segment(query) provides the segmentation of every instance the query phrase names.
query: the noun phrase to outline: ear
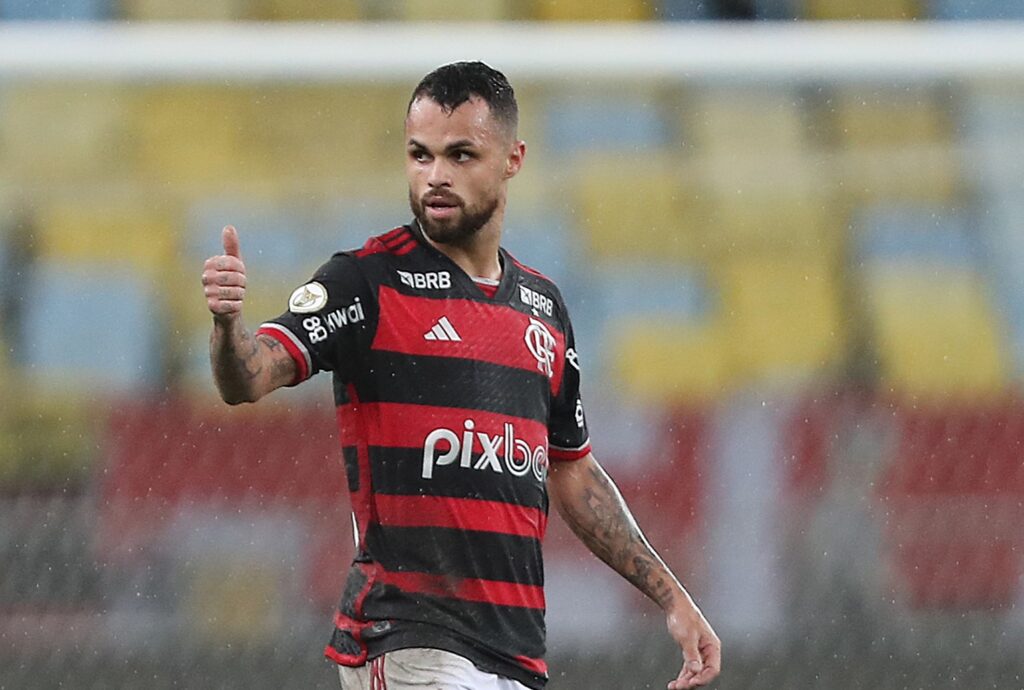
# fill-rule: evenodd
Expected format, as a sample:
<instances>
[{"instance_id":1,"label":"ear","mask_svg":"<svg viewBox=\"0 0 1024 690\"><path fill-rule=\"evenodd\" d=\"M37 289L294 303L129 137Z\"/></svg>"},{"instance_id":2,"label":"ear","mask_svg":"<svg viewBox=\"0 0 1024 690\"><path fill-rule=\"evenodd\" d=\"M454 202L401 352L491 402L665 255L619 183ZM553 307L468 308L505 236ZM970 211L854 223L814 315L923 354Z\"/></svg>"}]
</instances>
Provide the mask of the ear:
<instances>
[{"instance_id":1,"label":"ear","mask_svg":"<svg viewBox=\"0 0 1024 690\"><path fill-rule=\"evenodd\" d=\"M506 180L516 175L522 167L526 153L526 141L518 140L514 142L506 160L505 175Z\"/></svg>"}]
</instances>

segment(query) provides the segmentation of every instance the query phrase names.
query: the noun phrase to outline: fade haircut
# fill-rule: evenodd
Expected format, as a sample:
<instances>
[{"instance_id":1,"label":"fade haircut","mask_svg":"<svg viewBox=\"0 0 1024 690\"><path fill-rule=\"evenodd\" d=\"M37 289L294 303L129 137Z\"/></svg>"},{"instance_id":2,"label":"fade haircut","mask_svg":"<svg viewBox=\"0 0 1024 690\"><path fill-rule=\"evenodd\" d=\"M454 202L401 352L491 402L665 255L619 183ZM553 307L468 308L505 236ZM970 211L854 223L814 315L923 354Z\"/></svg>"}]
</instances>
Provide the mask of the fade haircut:
<instances>
[{"instance_id":1,"label":"fade haircut","mask_svg":"<svg viewBox=\"0 0 1024 690\"><path fill-rule=\"evenodd\" d=\"M425 96L436 102L447 115L473 97L478 97L488 104L492 116L510 135L515 136L518 123L518 108L513 89L504 74L479 61L451 63L438 68L424 77L413 91L407 109L407 114L416 100Z\"/></svg>"}]
</instances>

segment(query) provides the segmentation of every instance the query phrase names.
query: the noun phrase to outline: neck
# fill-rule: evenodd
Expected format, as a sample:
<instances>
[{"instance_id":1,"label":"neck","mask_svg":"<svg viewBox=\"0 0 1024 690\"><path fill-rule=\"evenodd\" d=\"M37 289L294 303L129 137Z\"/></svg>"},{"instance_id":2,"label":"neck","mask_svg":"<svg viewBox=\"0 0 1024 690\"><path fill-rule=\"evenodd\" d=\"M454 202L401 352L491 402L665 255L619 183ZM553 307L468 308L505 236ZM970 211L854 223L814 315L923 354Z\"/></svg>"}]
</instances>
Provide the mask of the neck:
<instances>
[{"instance_id":1,"label":"neck","mask_svg":"<svg viewBox=\"0 0 1024 690\"><path fill-rule=\"evenodd\" d=\"M470 276L487 278L496 280L500 279L502 272L499 256L503 216L502 209L498 209L489 221L468 242L457 244L448 244L433 242L426 233L422 233L427 242L449 258Z\"/></svg>"}]
</instances>

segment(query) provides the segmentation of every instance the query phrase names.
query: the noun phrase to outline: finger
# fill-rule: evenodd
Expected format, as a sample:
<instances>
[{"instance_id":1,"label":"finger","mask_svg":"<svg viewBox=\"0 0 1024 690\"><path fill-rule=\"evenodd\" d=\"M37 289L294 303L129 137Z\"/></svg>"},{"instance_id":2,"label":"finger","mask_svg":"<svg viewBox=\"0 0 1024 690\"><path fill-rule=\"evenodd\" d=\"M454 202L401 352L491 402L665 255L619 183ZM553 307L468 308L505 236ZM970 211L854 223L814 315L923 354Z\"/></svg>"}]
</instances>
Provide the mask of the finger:
<instances>
[{"instance_id":1,"label":"finger","mask_svg":"<svg viewBox=\"0 0 1024 690\"><path fill-rule=\"evenodd\" d=\"M220 255L209 258L204 266L204 270L221 271L233 271L243 273L245 272L245 266L243 261L236 257L225 255Z\"/></svg>"},{"instance_id":2,"label":"finger","mask_svg":"<svg viewBox=\"0 0 1024 690\"><path fill-rule=\"evenodd\" d=\"M237 231L233 226L229 225L223 228L222 233L222 242L225 255L240 258L240 245Z\"/></svg>"},{"instance_id":3,"label":"finger","mask_svg":"<svg viewBox=\"0 0 1024 690\"><path fill-rule=\"evenodd\" d=\"M235 271L205 271L203 275L203 285L209 285L232 286L239 287L246 287L247 283L246 274Z\"/></svg>"},{"instance_id":4,"label":"finger","mask_svg":"<svg viewBox=\"0 0 1024 690\"><path fill-rule=\"evenodd\" d=\"M216 315L223 315L240 313L242 309L242 301L237 301L208 299L208 307L211 312Z\"/></svg>"},{"instance_id":5,"label":"finger","mask_svg":"<svg viewBox=\"0 0 1024 690\"><path fill-rule=\"evenodd\" d=\"M238 301L240 302L244 300L245 288L237 287L213 285L208 285L205 290L205 294L208 299L212 299L226 301Z\"/></svg>"}]
</instances>

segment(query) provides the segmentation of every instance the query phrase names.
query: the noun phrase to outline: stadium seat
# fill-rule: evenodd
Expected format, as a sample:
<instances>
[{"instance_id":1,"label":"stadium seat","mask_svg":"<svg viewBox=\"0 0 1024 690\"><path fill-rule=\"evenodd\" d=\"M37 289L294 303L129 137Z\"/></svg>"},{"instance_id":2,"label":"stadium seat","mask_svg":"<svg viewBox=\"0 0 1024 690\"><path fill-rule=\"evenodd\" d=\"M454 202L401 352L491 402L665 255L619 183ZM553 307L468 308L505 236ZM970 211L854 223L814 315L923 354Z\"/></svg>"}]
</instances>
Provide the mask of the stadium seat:
<instances>
[{"instance_id":1,"label":"stadium seat","mask_svg":"<svg viewBox=\"0 0 1024 690\"><path fill-rule=\"evenodd\" d=\"M132 130L137 140L136 152L141 171L147 178L183 191L214 192L272 178L282 161L273 160L264 143L263 129L269 125L254 116L258 104L265 96L261 90L204 86L160 86L143 89L138 95L133 109Z\"/></svg>"},{"instance_id":2,"label":"stadium seat","mask_svg":"<svg viewBox=\"0 0 1024 690\"><path fill-rule=\"evenodd\" d=\"M728 345L722 329L712 321L702 323L659 315L655 317L637 317L619 320L608 332L613 367L619 390L632 400L657 406L675 404L701 404L714 401L726 393L734 380Z\"/></svg>"},{"instance_id":3,"label":"stadium seat","mask_svg":"<svg viewBox=\"0 0 1024 690\"><path fill-rule=\"evenodd\" d=\"M533 0L533 18L542 20L557 21L641 21L655 18L653 8L654 4L643 0L621 0L617 2L594 2L590 0Z\"/></svg>"},{"instance_id":4,"label":"stadium seat","mask_svg":"<svg viewBox=\"0 0 1024 690\"><path fill-rule=\"evenodd\" d=\"M378 4L392 4L396 5L392 19L407 21L497 21L515 18L513 14L515 0L449 0L442 4L432 0L390 0L390 2Z\"/></svg>"},{"instance_id":5,"label":"stadium seat","mask_svg":"<svg viewBox=\"0 0 1024 690\"><path fill-rule=\"evenodd\" d=\"M829 117L834 138L839 147L835 169L840 196L853 203L895 200L951 202L962 194L962 168L954 147L950 113L941 93L932 91L864 92L845 90L837 95Z\"/></svg>"},{"instance_id":6,"label":"stadium seat","mask_svg":"<svg viewBox=\"0 0 1024 690\"><path fill-rule=\"evenodd\" d=\"M111 18L113 9L111 0L0 0L0 20L41 20L52 21L75 20L102 20Z\"/></svg>"},{"instance_id":7,"label":"stadium seat","mask_svg":"<svg viewBox=\"0 0 1024 690\"><path fill-rule=\"evenodd\" d=\"M261 20L282 21L354 21L369 17L363 16L367 5L372 6L377 3L365 3L358 0L332 0L328 2L311 2L307 0L262 0L257 6L253 18Z\"/></svg>"},{"instance_id":8,"label":"stadium seat","mask_svg":"<svg viewBox=\"0 0 1024 690\"><path fill-rule=\"evenodd\" d=\"M715 152L739 152L746 155L759 153L772 155L782 153L792 155L808 149L806 118L800 104L799 95L791 90L733 90L720 88L702 91L685 102L680 109L683 118L681 130L698 151Z\"/></svg>"},{"instance_id":9,"label":"stadium seat","mask_svg":"<svg viewBox=\"0 0 1024 690\"><path fill-rule=\"evenodd\" d=\"M401 172L404 149L401 134L409 92L404 88L381 86L330 86L283 87L263 94L254 106L257 143L267 164L272 165L274 177L286 183L286 189L306 192L327 188L337 194L337 179L346 179L346 193L355 193L362 185L372 191L377 175Z\"/></svg>"},{"instance_id":10,"label":"stadium seat","mask_svg":"<svg viewBox=\"0 0 1024 690\"><path fill-rule=\"evenodd\" d=\"M835 260L816 252L799 253L763 254L750 253L723 259L714 266L714 275L720 296L719 312L724 320L723 336L737 375L747 380L784 375L804 376L825 371L841 362L846 342L844 315L841 309L839 276Z\"/></svg>"},{"instance_id":11,"label":"stadium seat","mask_svg":"<svg viewBox=\"0 0 1024 690\"><path fill-rule=\"evenodd\" d=\"M663 111L654 94L637 94L631 97L620 93L615 96L610 94L602 98L576 95L550 100L544 105L545 155L573 154L586 151L636 153L642 150L654 151L668 146L673 137Z\"/></svg>"},{"instance_id":12,"label":"stadium seat","mask_svg":"<svg viewBox=\"0 0 1024 690\"><path fill-rule=\"evenodd\" d=\"M159 341L163 321L154 292L157 286L145 273L126 270L123 265L46 260L36 265L25 294L32 295L33 308L25 313L23 366L32 372L34 382L45 390L62 391L88 390L98 393L108 390L121 390L159 383L164 373Z\"/></svg>"},{"instance_id":13,"label":"stadium seat","mask_svg":"<svg viewBox=\"0 0 1024 690\"><path fill-rule=\"evenodd\" d=\"M684 159L666 153L631 156L587 156L582 159L574 181L575 191L574 220L583 233L584 241L597 258L658 258L664 260L691 259L699 253L699 239L697 231L705 220L705 203L699 198L694 171L687 166Z\"/></svg>"},{"instance_id":14,"label":"stadium seat","mask_svg":"<svg viewBox=\"0 0 1024 690\"><path fill-rule=\"evenodd\" d=\"M21 184L40 183L49 188L59 182L92 181L100 174L109 174L130 162L129 133L125 123L130 101L126 90L91 83L88 87L67 83L30 84L9 84L0 89L0 165L16 177Z\"/></svg>"},{"instance_id":15,"label":"stadium seat","mask_svg":"<svg viewBox=\"0 0 1024 690\"><path fill-rule=\"evenodd\" d=\"M230 20L254 18L249 15L249 8L254 4L243 0L176 0L172 3L161 0L119 0L122 15L129 20L177 21L186 20Z\"/></svg>"},{"instance_id":16,"label":"stadium seat","mask_svg":"<svg viewBox=\"0 0 1024 690\"><path fill-rule=\"evenodd\" d=\"M706 0L661 0L657 5L659 19L674 21L685 21L708 20L716 18L715 8L713 3Z\"/></svg>"},{"instance_id":17,"label":"stadium seat","mask_svg":"<svg viewBox=\"0 0 1024 690\"><path fill-rule=\"evenodd\" d=\"M147 202L134 196L124 199L117 196L108 199L101 195L87 199L56 200L40 208L36 215L37 250L41 257L67 263L88 262L107 262L136 270L155 279L163 278L167 263L178 254L179 235L173 210L165 207L154 198Z\"/></svg>"},{"instance_id":18,"label":"stadium seat","mask_svg":"<svg viewBox=\"0 0 1024 690\"><path fill-rule=\"evenodd\" d=\"M983 261L983 239L968 212L933 206L883 205L867 209L854 217L852 237L866 292L866 302L884 377L892 387L909 394L933 397L988 394L1004 387L1008 370L1002 329L992 300Z\"/></svg>"},{"instance_id":19,"label":"stadium seat","mask_svg":"<svg viewBox=\"0 0 1024 690\"><path fill-rule=\"evenodd\" d=\"M928 0L927 4L929 16L936 19L949 20L1017 20L1024 19L1024 4L1006 0L972 0L968 3L961 0Z\"/></svg>"},{"instance_id":20,"label":"stadium seat","mask_svg":"<svg viewBox=\"0 0 1024 690\"><path fill-rule=\"evenodd\" d=\"M929 263L893 261L875 264L863 270L869 316L885 385L907 395L929 398L991 395L1005 389L1009 371L1001 330L981 276L971 269L949 267L939 270Z\"/></svg>"},{"instance_id":21,"label":"stadium seat","mask_svg":"<svg viewBox=\"0 0 1024 690\"><path fill-rule=\"evenodd\" d=\"M918 18L919 11L919 3L915 0L863 0L853 3L843 0L805 0L805 17L809 19L828 20L910 20Z\"/></svg>"}]
</instances>

